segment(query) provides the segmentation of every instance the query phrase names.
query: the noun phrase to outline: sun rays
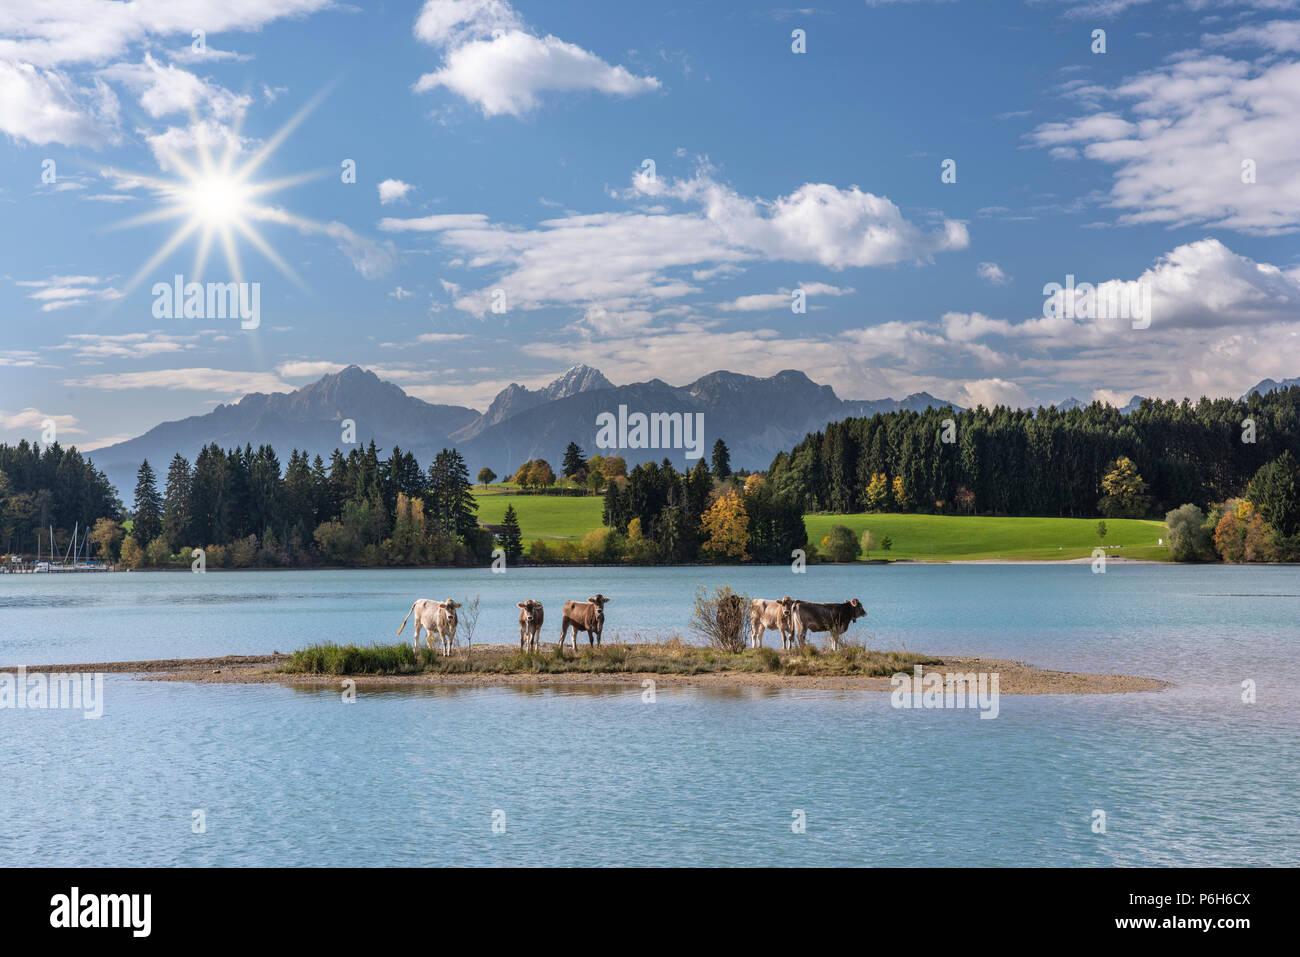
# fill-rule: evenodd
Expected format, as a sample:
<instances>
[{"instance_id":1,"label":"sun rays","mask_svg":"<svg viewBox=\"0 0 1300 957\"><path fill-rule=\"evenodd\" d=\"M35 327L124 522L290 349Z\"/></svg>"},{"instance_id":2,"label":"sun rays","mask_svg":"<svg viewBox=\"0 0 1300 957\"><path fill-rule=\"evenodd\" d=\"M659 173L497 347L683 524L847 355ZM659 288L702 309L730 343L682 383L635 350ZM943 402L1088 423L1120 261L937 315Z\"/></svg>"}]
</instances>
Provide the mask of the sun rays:
<instances>
[{"instance_id":1,"label":"sun rays","mask_svg":"<svg viewBox=\"0 0 1300 957\"><path fill-rule=\"evenodd\" d=\"M303 285L295 271L263 236L258 224L274 223L291 226L304 233L320 232L324 226L266 202L271 194L325 174L317 171L257 182L254 175L326 94L322 91L240 164L245 143L237 123L232 129L193 116L189 129L173 131L179 135L157 147L160 163L171 177L138 174L110 169L104 174L153 192L161 204L157 209L115 224L120 229L178 220L179 226L131 278L126 287L128 293L192 238L196 241L195 257L190 279L203 282L210 258L223 257L228 281L244 282L244 271L240 256L240 243L247 242L297 286Z\"/></svg>"}]
</instances>

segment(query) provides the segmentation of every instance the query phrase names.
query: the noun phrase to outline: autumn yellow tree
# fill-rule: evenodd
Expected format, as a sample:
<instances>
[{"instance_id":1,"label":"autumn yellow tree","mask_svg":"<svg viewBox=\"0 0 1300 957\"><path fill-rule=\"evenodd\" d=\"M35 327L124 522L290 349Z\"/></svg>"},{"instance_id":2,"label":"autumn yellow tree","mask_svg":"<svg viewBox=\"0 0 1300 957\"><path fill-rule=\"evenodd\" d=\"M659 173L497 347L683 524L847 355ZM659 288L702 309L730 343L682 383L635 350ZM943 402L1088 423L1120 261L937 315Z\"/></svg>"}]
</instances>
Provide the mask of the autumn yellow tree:
<instances>
[{"instance_id":1,"label":"autumn yellow tree","mask_svg":"<svg viewBox=\"0 0 1300 957\"><path fill-rule=\"evenodd\" d=\"M127 535L122 541L120 552L121 561L129 568L134 569L142 567L145 560L144 553L132 535Z\"/></svg>"},{"instance_id":2,"label":"autumn yellow tree","mask_svg":"<svg viewBox=\"0 0 1300 957\"><path fill-rule=\"evenodd\" d=\"M867 487L865 496L867 511L882 511L887 507L890 487L888 476L884 473L876 473L872 477Z\"/></svg>"},{"instance_id":3,"label":"autumn yellow tree","mask_svg":"<svg viewBox=\"0 0 1300 957\"><path fill-rule=\"evenodd\" d=\"M901 475L897 475L893 478L892 485L892 490L894 502L898 511L906 512L911 509L912 503L911 496L907 489L905 481Z\"/></svg>"},{"instance_id":4,"label":"autumn yellow tree","mask_svg":"<svg viewBox=\"0 0 1300 957\"><path fill-rule=\"evenodd\" d=\"M742 497L734 487L716 495L702 518L701 529L705 536L704 550L717 558L745 559L748 540L748 518Z\"/></svg>"},{"instance_id":5,"label":"autumn yellow tree","mask_svg":"<svg viewBox=\"0 0 1300 957\"><path fill-rule=\"evenodd\" d=\"M1142 518L1151 503L1146 491L1146 484L1139 474L1135 465L1129 457L1119 457L1112 465L1112 469L1102 480L1103 496L1097 505L1104 516L1115 518Z\"/></svg>"}]
</instances>

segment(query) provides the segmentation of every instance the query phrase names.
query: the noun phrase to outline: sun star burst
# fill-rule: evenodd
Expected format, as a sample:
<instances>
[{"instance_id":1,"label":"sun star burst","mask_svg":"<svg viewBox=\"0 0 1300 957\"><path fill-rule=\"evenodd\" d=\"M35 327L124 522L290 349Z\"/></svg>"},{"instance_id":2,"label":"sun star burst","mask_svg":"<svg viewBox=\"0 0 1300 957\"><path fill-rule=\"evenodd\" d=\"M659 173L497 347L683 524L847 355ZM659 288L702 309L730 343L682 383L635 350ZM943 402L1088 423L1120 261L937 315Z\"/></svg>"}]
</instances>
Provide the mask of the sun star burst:
<instances>
[{"instance_id":1,"label":"sun star burst","mask_svg":"<svg viewBox=\"0 0 1300 957\"><path fill-rule=\"evenodd\" d=\"M202 281L214 243L220 245L231 280L243 282L243 270L239 254L239 239L247 241L298 287L303 284L292 268L256 228L259 223L280 223L307 233L322 230L322 225L263 202L265 197L277 191L322 175L319 171L259 182L252 177L320 100L323 93L311 101L240 165L235 165L242 147L238 128L212 127L193 116L189 132L193 140L193 162L180 149L164 148L161 157L174 179L109 170L108 174L152 190L163 204L159 208L117 224L119 229L179 219L180 225L129 281L127 291L135 287L192 236L198 241L191 280ZM219 156L215 155L212 140L218 138L226 140Z\"/></svg>"}]
</instances>

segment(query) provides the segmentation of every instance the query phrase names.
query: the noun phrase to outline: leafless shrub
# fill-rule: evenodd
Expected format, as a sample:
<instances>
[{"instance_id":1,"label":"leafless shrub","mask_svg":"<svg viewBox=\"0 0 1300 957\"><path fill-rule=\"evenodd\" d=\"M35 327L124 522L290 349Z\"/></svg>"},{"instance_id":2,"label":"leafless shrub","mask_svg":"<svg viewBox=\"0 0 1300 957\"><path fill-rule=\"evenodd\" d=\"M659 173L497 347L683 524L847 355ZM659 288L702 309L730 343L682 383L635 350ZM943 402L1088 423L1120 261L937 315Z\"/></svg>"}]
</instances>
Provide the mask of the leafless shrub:
<instances>
[{"instance_id":1,"label":"leafless shrub","mask_svg":"<svg viewBox=\"0 0 1300 957\"><path fill-rule=\"evenodd\" d=\"M739 653L744 651L748 641L748 617L746 613L749 603L747 597L737 594L727 585L714 589L711 595L705 586L701 585L697 590L690 624L691 630L707 639L711 647L727 653Z\"/></svg>"}]
</instances>

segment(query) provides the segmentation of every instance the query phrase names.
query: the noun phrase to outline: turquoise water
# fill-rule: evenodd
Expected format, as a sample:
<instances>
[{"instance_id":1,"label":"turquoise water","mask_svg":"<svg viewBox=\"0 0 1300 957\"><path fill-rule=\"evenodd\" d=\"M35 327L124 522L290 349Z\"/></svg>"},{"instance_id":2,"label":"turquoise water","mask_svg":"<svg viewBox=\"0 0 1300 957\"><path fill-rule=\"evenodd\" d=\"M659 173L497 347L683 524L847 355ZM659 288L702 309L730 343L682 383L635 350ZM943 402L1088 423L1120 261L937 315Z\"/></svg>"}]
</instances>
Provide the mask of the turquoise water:
<instances>
[{"instance_id":1,"label":"turquoise water","mask_svg":"<svg viewBox=\"0 0 1300 957\"><path fill-rule=\"evenodd\" d=\"M517 639L514 601L539 597L550 615L546 638L555 641L561 600L609 594L607 633L629 640L682 633L695 585L728 583L747 594L833 600L860 596L870 612L854 629L871 646L1016 658L1047 667L1152 675L1176 682L1162 693L1098 696L1003 696L997 720L980 720L976 711L898 711L876 693L659 688L653 704L635 687L435 689L364 692L347 705L336 691L144 682L109 675L103 719L88 722L76 711L0 710L0 755L8 772L0 796L0 865L765 864L817 865L1300 864L1296 789L1300 779L1300 568L1112 566L1104 576L1084 565L813 567L802 577L782 568L581 569L488 571L276 572L0 577L0 664L29 664L284 651L315 640L388 641L415 597L482 597L477 643ZM1256 681L1257 703L1241 703L1243 679ZM1090 830L1094 808L1108 815L1105 835ZM206 833L191 832L195 809L205 812ZM795 811L804 811L806 832L791 831Z\"/></svg>"}]
</instances>

